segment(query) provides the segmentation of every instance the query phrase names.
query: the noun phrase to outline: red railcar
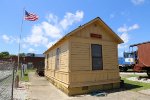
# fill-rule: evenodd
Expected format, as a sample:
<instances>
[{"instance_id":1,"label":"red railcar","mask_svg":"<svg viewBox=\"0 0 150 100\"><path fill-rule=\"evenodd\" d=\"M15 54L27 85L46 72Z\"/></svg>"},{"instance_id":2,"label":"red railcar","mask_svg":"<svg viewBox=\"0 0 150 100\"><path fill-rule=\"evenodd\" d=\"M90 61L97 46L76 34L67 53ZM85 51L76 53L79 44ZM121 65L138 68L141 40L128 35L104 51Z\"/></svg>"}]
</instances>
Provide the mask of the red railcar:
<instances>
[{"instance_id":1,"label":"red railcar","mask_svg":"<svg viewBox=\"0 0 150 100\"><path fill-rule=\"evenodd\" d=\"M136 63L134 67L134 70L137 71L146 70L147 72L147 74L150 78L150 41L141 43L138 44L130 45L131 48L132 46L132 48L136 46L137 48L137 54Z\"/></svg>"}]
</instances>

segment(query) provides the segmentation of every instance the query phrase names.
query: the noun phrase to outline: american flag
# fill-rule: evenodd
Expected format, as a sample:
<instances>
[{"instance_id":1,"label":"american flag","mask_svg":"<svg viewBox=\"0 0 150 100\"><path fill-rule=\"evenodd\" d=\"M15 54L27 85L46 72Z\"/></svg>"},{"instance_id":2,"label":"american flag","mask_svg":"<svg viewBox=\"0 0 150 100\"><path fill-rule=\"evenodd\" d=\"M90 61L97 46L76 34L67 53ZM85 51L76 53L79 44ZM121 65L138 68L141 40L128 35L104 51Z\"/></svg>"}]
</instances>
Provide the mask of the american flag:
<instances>
[{"instance_id":1,"label":"american flag","mask_svg":"<svg viewBox=\"0 0 150 100\"><path fill-rule=\"evenodd\" d=\"M39 20L37 19L39 18L36 14L30 13L25 10L25 20L32 21L34 21Z\"/></svg>"}]
</instances>

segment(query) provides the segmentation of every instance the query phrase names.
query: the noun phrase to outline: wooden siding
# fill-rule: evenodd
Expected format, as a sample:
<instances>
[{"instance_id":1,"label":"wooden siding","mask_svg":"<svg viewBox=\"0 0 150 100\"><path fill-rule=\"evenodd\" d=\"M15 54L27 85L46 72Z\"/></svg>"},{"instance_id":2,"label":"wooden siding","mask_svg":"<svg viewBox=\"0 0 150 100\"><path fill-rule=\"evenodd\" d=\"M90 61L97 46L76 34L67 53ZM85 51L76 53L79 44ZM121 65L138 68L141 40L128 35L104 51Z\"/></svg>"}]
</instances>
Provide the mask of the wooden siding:
<instances>
[{"instance_id":1,"label":"wooden siding","mask_svg":"<svg viewBox=\"0 0 150 100\"><path fill-rule=\"evenodd\" d=\"M104 84L111 83L119 82L120 80L118 65L117 44L112 37L104 28L99 25L99 23L94 23L90 25L89 25L73 35L69 41L70 45L70 70L69 77L70 87L75 87L79 86ZM93 71L92 68L91 46L91 45L92 44L98 44L102 45L103 66L103 70L99 70ZM90 37L90 33L93 33L102 35L102 39L98 38L92 38Z\"/></svg>"},{"instance_id":2,"label":"wooden siding","mask_svg":"<svg viewBox=\"0 0 150 100\"><path fill-rule=\"evenodd\" d=\"M72 72L69 74L70 80L70 87L74 87L87 86L93 85L106 84L111 83L120 82L119 72L116 70L101 70L96 71L76 71Z\"/></svg>"},{"instance_id":3,"label":"wooden siding","mask_svg":"<svg viewBox=\"0 0 150 100\"><path fill-rule=\"evenodd\" d=\"M49 54L48 63L48 68L45 72L46 76L54 80L64 84L70 87L77 87L93 85L106 84L111 83L115 83L120 81L119 70L118 66L117 43L111 34L107 33L109 32L105 30L106 29L99 24L101 23L96 22L94 23L89 25L85 27L76 33L72 35L68 39L68 40L63 41L60 43L54 48L47 52ZM91 44L98 44L102 45L103 66L103 70L92 70L92 65L91 48ZM60 56L60 65L58 70L55 69L56 49L56 48L60 48L61 51ZM89 33L93 33L97 34L102 35L102 38L91 38Z\"/></svg>"},{"instance_id":4,"label":"wooden siding","mask_svg":"<svg viewBox=\"0 0 150 100\"><path fill-rule=\"evenodd\" d=\"M91 61L91 44L98 44L102 45L103 62L103 67L104 71L106 69L118 69L118 65L117 44L112 42L107 41L103 41L90 39L83 38L83 39L78 37L74 37L73 39L72 37L71 43L70 54L71 52L70 58L71 68L72 72L74 70L91 70L92 66Z\"/></svg>"},{"instance_id":5,"label":"wooden siding","mask_svg":"<svg viewBox=\"0 0 150 100\"><path fill-rule=\"evenodd\" d=\"M69 64L68 65L69 59L69 48L68 41L64 42L57 47L60 48L59 64L59 68L58 69L54 68L57 66L55 66L56 62L55 63L56 57L56 49L58 48L55 48L49 51L46 55L49 54L48 60L48 64L47 63L47 59L45 57L45 70L46 68L45 73L46 77L62 82L66 84L68 84L69 80L69 76L67 72L68 72ZM47 64L48 66L48 67L47 69Z\"/></svg>"},{"instance_id":6,"label":"wooden siding","mask_svg":"<svg viewBox=\"0 0 150 100\"><path fill-rule=\"evenodd\" d=\"M69 77L70 87L78 86L74 84L78 84L80 86L89 85L96 84L94 85L101 84L104 82L107 83L119 82L120 80L118 65L117 54L117 44L112 42L106 41L104 42L96 40L89 39L83 38L75 37L70 41L71 45L70 64L70 70ZM91 48L91 44L100 44L102 45L103 63L103 70L95 70L97 71L92 70ZM79 41L80 39L80 43ZM84 84L81 84L82 83Z\"/></svg>"},{"instance_id":7,"label":"wooden siding","mask_svg":"<svg viewBox=\"0 0 150 100\"><path fill-rule=\"evenodd\" d=\"M103 63L105 67L104 66L104 70L110 69L108 70L117 69L118 69L118 55L117 48L118 50L117 45L117 44L110 42L104 42L103 45Z\"/></svg>"},{"instance_id":8,"label":"wooden siding","mask_svg":"<svg viewBox=\"0 0 150 100\"><path fill-rule=\"evenodd\" d=\"M115 42L115 39L111 36L113 35L109 34L109 32L101 25L99 24L101 23L96 22L94 23L90 25L89 25L81 30L74 34L74 36L79 37L86 38L90 38L90 33L94 33L97 34L102 35L102 41L110 41Z\"/></svg>"},{"instance_id":9,"label":"wooden siding","mask_svg":"<svg viewBox=\"0 0 150 100\"><path fill-rule=\"evenodd\" d=\"M71 70L90 70L91 69L89 65L90 65L90 47L88 43L78 43L72 42L71 45L71 60L70 58L71 64Z\"/></svg>"},{"instance_id":10,"label":"wooden siding","mask_svg":"<svg viewBox=\"0 0 150 100\"><path fill-rule=\"evenodd\" d=\"M69 74L67 72L59 71L51 70L47 70L46 73L46 77L47 77L55 81L59 81L59 82L64 84L66 87L69 83Z\"/></svg>"}]
</instances>

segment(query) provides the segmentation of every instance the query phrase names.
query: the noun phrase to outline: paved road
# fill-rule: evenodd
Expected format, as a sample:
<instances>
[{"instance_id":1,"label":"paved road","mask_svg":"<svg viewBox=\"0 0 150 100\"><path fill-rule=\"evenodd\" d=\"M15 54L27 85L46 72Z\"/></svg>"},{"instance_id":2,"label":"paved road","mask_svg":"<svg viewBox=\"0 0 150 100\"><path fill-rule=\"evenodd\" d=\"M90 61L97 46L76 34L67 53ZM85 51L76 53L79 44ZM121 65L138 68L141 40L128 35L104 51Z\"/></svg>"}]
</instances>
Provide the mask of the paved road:
<instances>
[{"instance_id":1,"label":"paved road","mask_svg":"<svg viewBox=\"0 0 150 100\"><path fill-rule=\"evenodd\" d=\"M31 85L29 87L29 99L34 100L59 100L63 99L67 97L67 95L62 92L55 87L46 80L45 77L40 77L35 74L35 72L31 72L30 74L29 72L29 80L31 83Z\"/></svg>"},{"instance_id":2,"label":"paved road","mask_svg":"<svg viewBox=\"0 0 150 100\"><path fill-rule=\"evenodd\" d=\"M30 73L29 74L29 80L31 83L31 85L29 87L29 100L150 100L150 95L146 94L144 94L145 91L141 93L138 92L128 91L113 92L108 94L107 96L103 97L92 96L89 94L76 96L74 97L69 97L54 86L47 81L44 77L40 77L36 75L34 75L36 74L32 72ZM148 91L150 91L149 89Z\"/></svg>"}]
</instances>

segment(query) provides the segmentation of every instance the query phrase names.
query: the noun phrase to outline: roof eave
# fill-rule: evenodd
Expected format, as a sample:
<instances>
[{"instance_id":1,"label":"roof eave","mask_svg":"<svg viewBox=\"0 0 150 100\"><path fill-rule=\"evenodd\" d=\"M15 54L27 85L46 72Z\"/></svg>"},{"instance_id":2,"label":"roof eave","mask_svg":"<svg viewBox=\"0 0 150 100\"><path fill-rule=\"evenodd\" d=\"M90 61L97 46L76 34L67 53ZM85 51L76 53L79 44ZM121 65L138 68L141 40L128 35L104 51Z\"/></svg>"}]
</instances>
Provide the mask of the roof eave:
<instances>
[{"instance_id":1,"label":"roof eave","mask_svg":"<svg viewBox=\"0 0 150 100\"><path fill-rule=\"evenodd\" d=\"M117 39L118 44L124 43L124 42L112 29L99 17L97 17L107 28L109 30L113 33L114 38Z\"/></svg>"}]
</instances>

